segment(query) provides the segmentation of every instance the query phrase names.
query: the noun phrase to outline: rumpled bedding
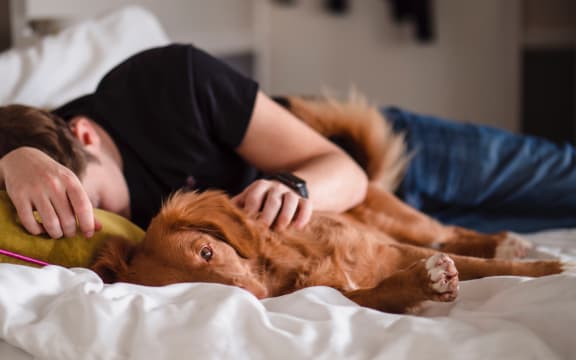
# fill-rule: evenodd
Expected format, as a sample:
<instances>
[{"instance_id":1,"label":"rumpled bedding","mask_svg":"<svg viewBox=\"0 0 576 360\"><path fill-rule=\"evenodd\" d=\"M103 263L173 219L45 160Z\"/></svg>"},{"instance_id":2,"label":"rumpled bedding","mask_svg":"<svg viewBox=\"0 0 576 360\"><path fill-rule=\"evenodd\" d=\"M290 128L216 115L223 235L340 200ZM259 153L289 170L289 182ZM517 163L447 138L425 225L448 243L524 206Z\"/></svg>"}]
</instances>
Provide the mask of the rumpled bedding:
<instances>
[{"instance_id":1,"label":"rumpled bedding","mask_svg":"<svg viewBox=\"0 0 576 360\"><path fill-rule=\"evenodd\" d=\"M104 285L95 274L86 269L51 266L40 269L0 263L0 359L7 359L279 359L574 359L576 355L576 274L568 273L540 278L505 276L462 282L460 297L453 303L426 303L420 316L382 313L356 305L332 288L312 287L284 296L260 301L242 289L216 284L179 284L156 288L125 284ZM530 240L539 245L532 257L556 257L576 261L576 230L550 232L527 236Z\"/></svg>"},{"instance_id":2,"label":"rumpled bedding","mask_svg":"<svg viewBox=\"0 0 576 360\"><path fill-rule=\"evenodd\" d=\"M496 277L463 282L459 298L453 303L426 303L420 316L387 314L358 306L333 289L325 287L308 288L289 295L260 301L242 289L216 284L180 284L157 288L124 284L104 285L94 273L86 269L51 266L40 269L0 263L0 360L42 359L69 360L112 359L392 359L576 359L576 274L564 274L535 279L518 277ZM0 103L20 102L50 108L92 90L103 73L118 61L135 52L151 46L161 45L169 41L151 13L132 7L93 22L87 22L25 50L14 50L0 55L0 68L4 77L0 92ZM576 229L527 236L540 246L534 257L556 257L576 261Z\"/></svg>"}]
</instances>

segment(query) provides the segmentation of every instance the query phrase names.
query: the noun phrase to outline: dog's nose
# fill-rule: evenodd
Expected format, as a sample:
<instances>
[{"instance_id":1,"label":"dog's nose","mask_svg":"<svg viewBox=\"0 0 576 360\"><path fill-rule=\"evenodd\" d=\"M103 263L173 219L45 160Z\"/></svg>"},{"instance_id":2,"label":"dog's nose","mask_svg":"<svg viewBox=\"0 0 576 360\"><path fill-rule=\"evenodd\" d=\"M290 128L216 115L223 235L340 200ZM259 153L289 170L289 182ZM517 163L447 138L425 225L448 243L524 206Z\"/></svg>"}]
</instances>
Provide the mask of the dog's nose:
<instances>
[{"instance_id":1,"label":"dog's nose","mask_svg":"<svg viewBox=\"0 0 576 360\"><path fill-rule=\"evenodd\" d=\"M259 299L263 299L268 297L269 296L268 291L263 285L257 282L253 282L253 283L245 285L238 286L246 290L251 293Z\"/></svg>"},{"instance_id":2,"label":"dog's nose","mask_svg":"<svg viewBox=\"0 0 576 360\"><path fill-rule=\"evenodd\" d=\"M260 300L268 297L268 291L264 288L262 288L259 292L254 295Z\"/></svg>"}]
</instances>

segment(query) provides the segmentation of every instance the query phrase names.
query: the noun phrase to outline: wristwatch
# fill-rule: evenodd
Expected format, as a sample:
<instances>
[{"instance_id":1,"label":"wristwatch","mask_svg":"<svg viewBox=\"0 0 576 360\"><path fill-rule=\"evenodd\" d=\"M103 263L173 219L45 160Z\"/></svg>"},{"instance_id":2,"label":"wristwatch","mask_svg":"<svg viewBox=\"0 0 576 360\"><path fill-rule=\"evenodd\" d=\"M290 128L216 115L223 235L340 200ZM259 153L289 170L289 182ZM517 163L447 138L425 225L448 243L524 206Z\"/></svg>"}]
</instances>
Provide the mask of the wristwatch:
<instances>
[{"instance_id":1,"label":"wristwatch","mask_svg":"<svg viewBox=\"0 0 576 360\"><path fill-rule=\"evenodd\" d=\"M303 198L306 199L308 198L308 192L306 184L304 180L293 174L288 172L279 173L270 175L266 178L278 181L282 183L290 188Z\"/></svg>"}]
</instances>

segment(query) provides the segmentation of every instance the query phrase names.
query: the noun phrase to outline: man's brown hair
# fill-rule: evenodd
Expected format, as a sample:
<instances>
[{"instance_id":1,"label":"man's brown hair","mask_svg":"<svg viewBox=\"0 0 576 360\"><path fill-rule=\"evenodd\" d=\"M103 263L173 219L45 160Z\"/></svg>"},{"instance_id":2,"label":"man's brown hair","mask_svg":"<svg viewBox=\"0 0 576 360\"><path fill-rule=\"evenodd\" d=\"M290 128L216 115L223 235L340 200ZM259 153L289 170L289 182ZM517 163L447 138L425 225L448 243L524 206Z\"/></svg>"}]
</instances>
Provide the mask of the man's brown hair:
<instances>
[{"instance_id":1,"label":"man's brown hair","mask_svg":"<svg viewBox=\"0 0 576 360\"><path fill-rule=\"evenodd\" d=\"M78 176L83 175L87 162L95 158L85 150L82 144L74 136L68 124L56 115L40 109L16 104L0 107L0 158L16 148L26 146L35 148L40 150L58 162L71 170Z\"/></svg>"}]
</instances>

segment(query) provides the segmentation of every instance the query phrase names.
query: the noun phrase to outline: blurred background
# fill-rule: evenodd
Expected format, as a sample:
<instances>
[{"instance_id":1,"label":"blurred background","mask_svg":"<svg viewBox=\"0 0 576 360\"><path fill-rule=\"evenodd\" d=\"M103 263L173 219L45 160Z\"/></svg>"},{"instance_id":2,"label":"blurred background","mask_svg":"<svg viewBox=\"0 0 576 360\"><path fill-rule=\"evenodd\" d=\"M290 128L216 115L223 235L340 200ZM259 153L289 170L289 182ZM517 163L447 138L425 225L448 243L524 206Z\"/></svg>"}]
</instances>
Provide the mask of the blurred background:
<instances>
[{"instance_id":1,"label":"blurred background","mask_svg":"<svg viewBox=\"0 0 576 360\"><path fill-rule=\"evenodd\" d=\"M155 13L171 40L196 44L258 80L267 94L318 94L328 89L331 93L344 96L353 87L361 91L374 103L381 105L396 105L412 110L459 120L490 125L514 131L541 135L557 141L575 141L576 135L576 0L236 0L0 0L0 49L24 45L36 37L127 4L139 4Z\"/></svg>"}]
</instances>

